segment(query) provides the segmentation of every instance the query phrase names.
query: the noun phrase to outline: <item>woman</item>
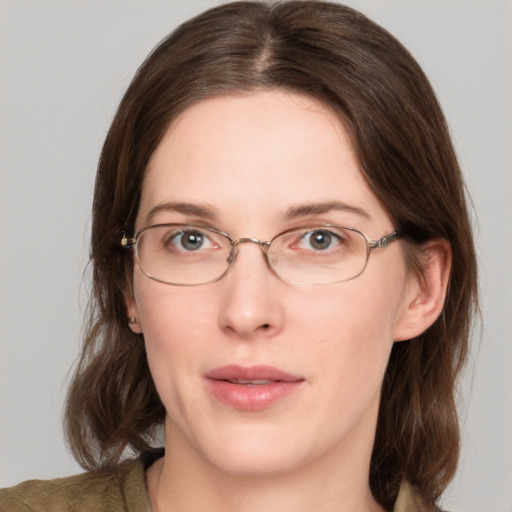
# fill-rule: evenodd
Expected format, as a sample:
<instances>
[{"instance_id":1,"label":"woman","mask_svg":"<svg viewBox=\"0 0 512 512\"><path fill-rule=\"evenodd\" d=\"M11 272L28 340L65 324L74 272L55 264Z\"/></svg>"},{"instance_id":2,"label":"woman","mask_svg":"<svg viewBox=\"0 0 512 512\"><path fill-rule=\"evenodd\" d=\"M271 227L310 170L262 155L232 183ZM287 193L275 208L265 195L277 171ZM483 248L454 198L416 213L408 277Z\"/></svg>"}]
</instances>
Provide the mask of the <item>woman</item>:
<instances>
[{"instance_id":1,"label":"woman","mask_svg":"<svg viewBox=\"0 0 512 512\"><path fill-rule=\"evenodd\" d=\"M47 483L28 482L0 494L1 510L262 510L432 510L456 469L459 438L453 384L464 362L471 319L476 303L476 266L462 180L441 110L426 78L410 55L392 36L355 11L333 3L287 2L273 5L245 2L217 7L183 24L148 57L122 100L103 149L96 182L91 251L94 274L94 295L82 358L69 393L66 421L69 444L88 474Z\"/></svg>"}]
</instances>

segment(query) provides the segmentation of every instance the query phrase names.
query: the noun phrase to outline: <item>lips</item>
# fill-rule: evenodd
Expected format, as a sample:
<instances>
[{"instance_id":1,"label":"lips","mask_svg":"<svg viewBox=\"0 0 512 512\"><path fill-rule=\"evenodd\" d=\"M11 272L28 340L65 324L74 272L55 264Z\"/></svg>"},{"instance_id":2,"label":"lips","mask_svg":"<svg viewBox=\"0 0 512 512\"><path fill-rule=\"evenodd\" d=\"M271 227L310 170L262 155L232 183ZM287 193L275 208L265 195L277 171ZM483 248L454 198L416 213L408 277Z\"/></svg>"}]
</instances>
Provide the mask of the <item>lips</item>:
<instances>
[{"instance_id":1,"label":"lips","mask_svg":"<svg viewBox=\"0 0 512 512\"><path fill-rule=\"evenodd\" d=\"M260 366L245 367L234 365L228 365L211 370L205 376L205 381L208 389L217 400L233 408L248 411L259 411L270 407L280 402L301 388L304 381L303 377L297 376L273 367L260 365Z\"/></svg>"}]
</instances>

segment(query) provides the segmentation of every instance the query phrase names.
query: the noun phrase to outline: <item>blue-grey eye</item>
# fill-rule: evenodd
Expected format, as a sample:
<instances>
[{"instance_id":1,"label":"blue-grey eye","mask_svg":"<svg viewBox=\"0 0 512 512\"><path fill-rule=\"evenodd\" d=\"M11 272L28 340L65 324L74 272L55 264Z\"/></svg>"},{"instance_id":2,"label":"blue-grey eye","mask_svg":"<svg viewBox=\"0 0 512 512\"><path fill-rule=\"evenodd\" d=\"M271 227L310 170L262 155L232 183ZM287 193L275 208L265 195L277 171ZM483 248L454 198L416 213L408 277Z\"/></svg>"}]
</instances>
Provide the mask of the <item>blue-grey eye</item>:
<instances>
[{"instance_id":1,"label":"blue-grey eye","mask_svg":"<svg viewBox=\"0 0 512 512\"><path fill-rule=\"evenodd\" d=\"M339 244L340 240L338 236L330 230L321 230L309 231L303 235L300 242L300 246L305 249L311 249L315 251L324 251L328 249L331 249Z\"/></svg>"},{"instance_id":2,"label":"blue-grey eye","mask_svg":"<svg viewBox=\"0 0 512 512\"><path fill-rule=\"evenodd\" d=\"M210 247L211 245L207 236L202 232L198 230L188 230L184 231L182 230L171 237L170 241L175 248L179 250L191 251L195 251L206 248Z\"/></svg>"},{"instance_id":3,"label":"blue-grey eye","mask_svg":"<svg viewBox=\"0 0 512 512\"><path fill-rule=\"evenodd\" d=\"M204 235L197 231L193 232L186 232L181 235L180 240L182 246L187 250L196 250L201 248L203 244L204 239Z\"/></svg>"},{"instance_id":4,"label":"blue-grey eye","mask_svg":"<svg viewBox=\"0 0 512 512\"><path fill-rule=\"evenodd\" d=\"M332 242L332 234L327 231L315 231L310 236L310 244L314 249L319 250L323 250L328 249Z\"/></svg>"}]
</instances>

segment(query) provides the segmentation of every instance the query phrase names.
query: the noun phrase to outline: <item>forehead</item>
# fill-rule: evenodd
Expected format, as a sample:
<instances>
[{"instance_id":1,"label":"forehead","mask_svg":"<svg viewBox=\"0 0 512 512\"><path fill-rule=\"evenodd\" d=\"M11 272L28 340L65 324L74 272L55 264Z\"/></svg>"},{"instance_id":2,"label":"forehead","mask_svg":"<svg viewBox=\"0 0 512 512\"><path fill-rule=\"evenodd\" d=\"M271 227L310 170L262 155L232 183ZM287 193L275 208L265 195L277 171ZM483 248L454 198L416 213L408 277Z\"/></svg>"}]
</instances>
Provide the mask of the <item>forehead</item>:
<instances>
[{"instance_id":1,"label":"forehead","mask_svg":"<svg viewBox=\"0 0 512 512\"><path fill-rule=\"evenodd\" d=\"M221 96L201 101L188 108L172 123L149 161L145 175L139 218L161 203L183 201L210 205L215 209L240 216L284 213L296 204L336 201L352 204L357 208L374 210L378 204L361 173L350 144L346 131L337 116L318 101L307 96L279 91L261 91L251 93Z\"/></svg>"}]
</instances>

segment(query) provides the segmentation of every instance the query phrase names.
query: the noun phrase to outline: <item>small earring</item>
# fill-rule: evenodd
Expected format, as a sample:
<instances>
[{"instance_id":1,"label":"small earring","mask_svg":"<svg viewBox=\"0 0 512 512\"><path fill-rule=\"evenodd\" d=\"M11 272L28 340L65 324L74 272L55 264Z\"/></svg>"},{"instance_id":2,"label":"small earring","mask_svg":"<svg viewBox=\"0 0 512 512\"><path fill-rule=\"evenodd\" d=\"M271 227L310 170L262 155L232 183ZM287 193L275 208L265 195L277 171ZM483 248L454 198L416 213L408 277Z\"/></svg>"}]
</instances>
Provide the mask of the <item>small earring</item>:
<instances>
[{"instance_id":1,"label":"small earring","mask_svg":"<svg viewBox=\"0 0 512 512\"><path fill-rule=\"evenodd\" d=\"M135 316L131 316L133 317L130 317L129 322L129 324L136 324L137 322Z\"/></svg>"}]
</instances>

